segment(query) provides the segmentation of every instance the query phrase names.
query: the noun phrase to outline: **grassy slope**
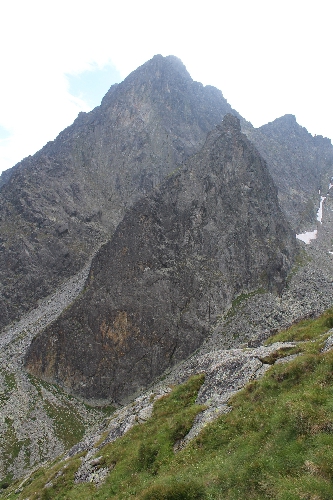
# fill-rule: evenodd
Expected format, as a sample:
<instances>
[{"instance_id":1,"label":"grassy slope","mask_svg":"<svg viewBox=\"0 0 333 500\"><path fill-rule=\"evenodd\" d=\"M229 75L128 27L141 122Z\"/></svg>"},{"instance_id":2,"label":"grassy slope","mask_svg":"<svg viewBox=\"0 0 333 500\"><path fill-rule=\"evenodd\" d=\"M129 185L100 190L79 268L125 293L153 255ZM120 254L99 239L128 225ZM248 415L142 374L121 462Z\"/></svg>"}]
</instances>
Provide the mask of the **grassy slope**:
<instances>
[{"instance_id":1,"label":"grassy slope","mask_svg":"<svg viewBox=\"0 0 333 500\"><path fill-rule=\"evenodd\" d=\"M115 409L110 406L101 408L88 406L66 393L59 387L28 375L28 379L32 387L36 389L35 393L30 398L29 410L24 406L21 412L26 411L25 418L21 419L20 423L30 429L25 439L20 438L17 431L17 413L12 415L3 409L12 392L17 390L15 374L1 370L5 384L5 390L0 395L0 425L4 427L0 441L0 456L3 461L4 465L0 482L0 491L13 481L13 474L10 466L19 455L23 455L28 470L33 468L34 463L39 457L39 462L45 461L45 454L49 451L43 440L43 433L38 434L39 438L36 444L36 414L41 407L49 419L49 427L44 430L54 436L54 440L61 443L66 451L83 438L85 433L94 424L102 423L105 417L109 416ZM37 444L38 449L32 461L31 451ZM43 418L38 414L38 419Z\"/></svg>"},{"instance_id":2,"label":"grassy slope","mask_svg":"<svg viewBox=\"0 0 333 500\"><path fill-rule=\"evenodd\" d=\"M301 340L297 350L302 354L286 364L274 364L262 379L249 384L231 400L233 410L206 427L187 448L175 454L173 448L174 443L186 434L200 408L194 401L204 378L200 376L193 377L185 384L175 388L172 393L155 403L153 417L144 424L136 426L122 438L100 450L97 456L104 455L99 466L112 468L105 483L97 488L93 483L74 484L73 477L81 462L77 457L64 463L59 461L47 469L41 469L25 484L22 493L3 492L9 499L124 499L135 498L143 500L218 499L264 499L269 498L281 500L304 499L333 499L333 352L320 353L328 329L332 326L333 311L328 311L318 319L303 321L269 340ZM52 486L48 488L43 487L51 480Z\"/></svg>"}]
</instances>

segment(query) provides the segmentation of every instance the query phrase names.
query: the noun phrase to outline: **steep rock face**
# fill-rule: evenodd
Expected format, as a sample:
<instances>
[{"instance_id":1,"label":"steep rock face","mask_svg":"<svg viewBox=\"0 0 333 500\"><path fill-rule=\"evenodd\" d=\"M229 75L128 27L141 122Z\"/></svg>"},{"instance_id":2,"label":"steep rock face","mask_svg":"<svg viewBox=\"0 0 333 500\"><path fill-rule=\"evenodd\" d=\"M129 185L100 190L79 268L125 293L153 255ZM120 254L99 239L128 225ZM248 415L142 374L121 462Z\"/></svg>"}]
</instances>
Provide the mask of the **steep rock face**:
<instances>
[{"instance_id":1,"label":"steep rock face","mask_svg":"<svg viewBox=\"0 0 333 500\"><path fill-rule=\"evenodd\" d=\"M257 129L247 128L247 135L254 143L267 162L271 174L278 188L280 203L293 227L297 231L316 221L316 210L319 205L319 190L326 196L333 171L333 147L330 140L321 136L312 136L305 128L300 126L293 115L286 115Z\"/></svg>"},{"instance_id":2,"label":"steep rock face","mask_svg":"<svg viewBox=\"0 0 333 500\"><path fill-rule=\"evenodd\" d=\"M107 239L120 221L126 208L132 205L134 201L160 183L164 177L203 145L207 132L220 122L227 112L233 112L220 91L193 81L181 61L174 57L156 56L124 79L121 84L112 86L99 107L88 113L80 113L75 122L33 157L29 157L2 176L0 198L0 328L36 305L38 299L50 293L60 281L76 272L84 263L96 244Z\"/></svg>"},{"instance_id":3,"label":"steep rock face","mask_svg":"<svg viewBox=\"0 0 333 500\"><path fill-rule=\"evenodd\" d=\"M254 147L241 132L238 118L227 114L222 124L209 134L203 150L193 157L149 196L140 199L126 214L110 242L103 247L94 258L84 294L32 343L26 358L26 368L32 373L47 380L54 381L87 398L107 398L120 401L149 384L169 366L186 357L202 343L216 317L224 312L236 295L242 292L262 288L280 291L295 252L295 237L280 210L277 198L277 192L264 161Z\"/></svg>"}]
</instances>

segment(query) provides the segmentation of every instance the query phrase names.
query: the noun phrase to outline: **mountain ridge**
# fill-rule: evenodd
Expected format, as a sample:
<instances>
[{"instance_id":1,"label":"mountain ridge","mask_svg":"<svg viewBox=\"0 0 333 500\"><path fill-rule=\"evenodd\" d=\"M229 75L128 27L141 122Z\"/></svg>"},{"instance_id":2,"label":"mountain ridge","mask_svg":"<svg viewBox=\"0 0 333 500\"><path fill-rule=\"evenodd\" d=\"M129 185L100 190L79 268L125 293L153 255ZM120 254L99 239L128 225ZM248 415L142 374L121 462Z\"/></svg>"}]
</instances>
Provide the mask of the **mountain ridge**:
<instances>
[{"instance_id":1,"label":"mountain ridge","mask_svg":"<svg viewBox=\"0 0 333 500\"><path fill-rule=\"evenodd\" d=\"M305 128L298 124L294 115L285 115L257 129L248 129L248 136L254 143L267 162L272 176L279 190L279 201L295 231L300 232L311 224L315 223L317 210L320 198L319 191L325 195L328 191L333 164L333 147L330 140L321 136L312 136Z\"/></svg>"},{"instance_id":2,"label":"mountain ridge","mask_svg":"<svg viewBox=\"0 0 333 500\"><path fill-rule=\"evenodd\" d=\"M193 81L178 59L157 56L127 77L125 84L113 85L98 108L89 113L81 113L72 125L60 133L60 139L47 144L43 151L23 161L25 168L17 168L0 190L0 322L2 326L22 316L22 324L13 324L15 335L1 353L4 364L0 374L0 407L6 418L0 424L3 449L0 455L0 481L20 476L44 459L53 459L58 452L69 446L58 437L66 431L72 444L74 437L71 415L75 417L75 399L63 393L59 387L28 376L20 362L18 366L12 361L24 357L31 336L41 329L44 319L38 317L39 309L32 309L52 291L57 306L59 286L72 276L75 283L81 273L75 276L77 270L82 269L94 249L110 239L117 229L127 227L127 237L134 229L127 223L133 215L133 203L146 222L165 182L180 182L188 158L200 150L209 132L212 139L222 131L214 128L229 111L238 116L243 129L264 158L275 181L264 200L269 206L269 199L274 197L273 213L281 214L276 202L276 185L281 206L295 230L316 226L316 209L319 204L319 188L324 195L328 190L333 169L332 148L329 140L309 134L289 115L256 130L233 110L217 89ZM206 339L200 351L213 361L216 349L230 347L248 348L260 345L269 335L301 318L317 315L330 305L332 290L331 199L328 195L323 206L323 224L318 224L318 239L308 247L304 245L285 281L292 258L280 265L276 255L270 260L278 265L268 266L273 291L263 293L262 285L270 282L263 273L263 283L253 277L247 281L239 270L232 270L239 286L223 292L226 297L204 302L205 307L196 309L191 301L184 305L175 293L170 297L182 311L180 326L199 330L190 341L190 350ZM198 247L202 240L213 248L216 221L200 226L208 211L213 209L215 177L204 182L209 197L205 211L193 203L188 217L180 218L195 231L184 231L178 253L169 245L169 253L157 245L160 274L172 271L172 256ZM225 238L221 247L230 249L229 261L246 251L246 239L236 245L226 228L231 229L245 199L256 187L256 179L244 177L234 190L225 191L222 198L229 206L229 218L222 232ZM116 316L99 324L98 334L111 344L113 333L125 334L132 319L120 307ZM109 241L96 255L87 285L78 300L88 296L113 257L108 251L112 245ZM193 289L195 271L202 273L196 290L201 293L200 286L208 288L205 278L209 275L204 260L185 258L178 263L184 265L184 289ZM153 289L156 269L142 262L141 273ZM182 338L168 352L173 363L180 359ZM182 192L200 193L200 188L188 179ZM28 310L37 315L32 329L24 326ZM166 207L165 219L173 217L178 198ZM151 380L148 366L134 392ZM101 301L90 307L90 317L96 316L104 299L101 287ZM65 293L63 308L71 312L71 293ZM52 408L62 408L66 407L62 415L53 411L53 418L44 415ZM44 486L35 496L48 496L50 485ZM9 329L1 332L1 342L7 342ZM89 363L90 345L81 360ZM281 249L273 237L268 247ZM152 293L150 297L154 307L160 298ZM265 268L265 257L258 251L258 259ZM137 237L151 235L145 228ZM265 240L265 230L254 234ZM137 253L136 244L131 242L131 253ZM175 315L170 315L170 325L175 326ZM46 298L46 319L51 317L47 304ZM124 248L117 234L120 252ZM73 409L67 414L69 399ZM135 418L145 418L141 410ZM151 198L151 188L155 189L155 198ZM195 363L198 358L194 356L188 363ZM273 224L272 233L280 234ZM253 229L249 221L245 230ZM181 272L175 281L180 284ZM126 418L120 426L126 428ZM173 234L169 227L169 241Z\"/></svg>"},{"instance_id":3,"label":"mountain ridge","mask_svg":"<svg viewBox=\"0 0 333 500\"><path fill-rule=\"evenodd\" d=\"M191 155L200 149L208 132L216 126L228 111L240 118L243 129L265 159L279 191L280 203L295 231L300 232L309 224L315 224L319 202L318 189L323 193L329 184L333 167L333 148L328 139L311 136L288 115L256 130L232 109L219 90L193 81L181 61L173 56L164 57L157 55L128 76L123 82L112 86L98 107L88 113L80 113L77 119L39 152L16 165L12 174L5 171L0 191L0 278L2 285L0 292L0 327L3 327L37 305L38 301L49 294L65 279L78 271L96 246L110 237L127 209L141 196L148 192ZM294 127L293 137L290 134L290 126Z\"/></svg>"}]
</instances>

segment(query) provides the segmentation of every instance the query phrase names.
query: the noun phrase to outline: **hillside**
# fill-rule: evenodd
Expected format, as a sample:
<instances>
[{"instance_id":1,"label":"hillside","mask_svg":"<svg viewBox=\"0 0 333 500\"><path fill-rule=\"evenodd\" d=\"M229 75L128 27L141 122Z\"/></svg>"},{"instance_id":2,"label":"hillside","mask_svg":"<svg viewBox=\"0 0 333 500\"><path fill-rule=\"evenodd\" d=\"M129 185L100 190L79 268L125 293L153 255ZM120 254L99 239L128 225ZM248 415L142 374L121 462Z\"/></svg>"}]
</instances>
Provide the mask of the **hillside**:
<instances>
[{"instance_id":1,"label":"hillside","mask_svg":"<svg viewBox=\"0 0 333 500\"><path fill-rule=\"evenodd\" d=\"M102 426L99 433L110 433L111 440L118 437L138 421L145 421L150 415L152 405L151 390L158 396L168 393L171 387L182 382L195 373L206 372L206 377L203 404L209 404L205 419L218 416L224 409L231 392L238 389L256 373L260 374L262 363L255 354L259 352L248 348L254 345L260 345L271 333L294 323L297 319L320 314L326 308L332 306L333 288L333 259L329 252L333 251L331 239L333 219L332 212L332 200L326 199L324 207L323 223L317 239L309 245L303 245L304 251L302 258L298 260L288 278L288 284L279 297L272 293L260 293L241 295L234 300L231 308L223 317L218 319L216 326L200 350L181 365L175 366L172 373L164 375L160 383L127 407L119 409L115 418ZM27 376L22 366L22 359L33 336L40 331L62 311L80 291L87 276L81 275L69 281L67 287L47 299L31 316L30 321L26 315L21 322L3 335L1 347L1 361L3 369L0 374L0 410L5 419L1 427L1 444L0 467L2 484L11 483L13 478L24 477L26 473L46 460L50 461L79 438L78 433L89 430L88 420L82 427L82 405L73 398L60 391L58 387ZM74 454L94 447L95 435L73 449ZM97 469L87 464L87 477L93 478ZM96 415L97 409L93 409L95 423L106 415ZM239 361L232 352L235 348L242 354ZM50 403L61 411L50 413ZM73 479L74 475L69 469L69 477ZM92 456L88 452L87 461ZM41 485L40 493L44 493Z\"/></svg>"},{"instance_id":2,"label":"hillside","mask_svg":"<svg viewBox=\"0 0 333 500\"><path fill-rule=\"evenodd\" d=\"M330 141L319 136L312 137L290 114L255 130L228 103L219 90L193 81L182 62L174 56L164 57L157 55L132 73L121 84L112 86L98 107L88 113L80 113L77 119L54 140L45 145L43 149L2 174L0 184L0 327L4 327L38 305L38 301L54 291L59 284L82 268L93 250L111 237L126 210L138 199L160 184L164 178L203 146L207 133L221 122L227 112L240 117L243 130L254 143L265 160L278 189L280 204L293 228L298 231L309 223L315 222L316 208L319 202L318 189L324 190L328 184L333 166L333 147Z\"/></svg>"},{"instance_id":3,"label":"hillside","mask_svg":"<svg viewBox=\"0 0 333 500\"><path fill-rule=\"evenodd\" d=\"M115 410L109 407L93 408L70 396L58 387L48 384L28 375L23 368L23 361L26 350L34 336L56 318L68 304L80 293L90 268L90 261L84 269L65 283L52 295L40 303L38 307L24 317L17 323L3 332L0 339L0 484L9 482L23 475L43 462L61 454L79 440L97 424L101 424L106 415Z\"/></svg>"},{"instance_id":4,"label":"hillside","mask_svg":"<svg viewBox=\"0 0 333 500\"><path fill-rule=\"evenodd\" d=\"M224 408L220 408L220 416L213 423L207 423L199 435L180 444L209 403L211 396L206 390L212 387L211 372L206 370L206 375L194 375L184 384L173 389L171 394L154 387L146 397L140 397L132 407L132 416L138 410L137 417L131 421L122 409L122 426L115 426L116 417L88 442L73 448L64 461L60 459L36 472L11 488L5 495L8 499L77 499L136 498L144 500L171 499L237 499L244 498L263 499L308 498L329 499L333 496L332 481L333 468L332 445L332 401L331 392L333 356L331 327L333 323L332 309L317 319L304 321L268 340L271 346L253 352L254 359L259 359L265 373L260 379L258 368L254 368L251 376L247 362L240 371L247 372L247 379L252 379L240 393L227 376L224 383ZM222 361L214 376L221 392L223 384L221 376L227 366ZM234 356L233 367L241 354L234 351L229 357ZM192 374L199 371L203 366L192 364ZM288 340L290 344L272 344L278 340Z\"/></svg>"}]
</instances>

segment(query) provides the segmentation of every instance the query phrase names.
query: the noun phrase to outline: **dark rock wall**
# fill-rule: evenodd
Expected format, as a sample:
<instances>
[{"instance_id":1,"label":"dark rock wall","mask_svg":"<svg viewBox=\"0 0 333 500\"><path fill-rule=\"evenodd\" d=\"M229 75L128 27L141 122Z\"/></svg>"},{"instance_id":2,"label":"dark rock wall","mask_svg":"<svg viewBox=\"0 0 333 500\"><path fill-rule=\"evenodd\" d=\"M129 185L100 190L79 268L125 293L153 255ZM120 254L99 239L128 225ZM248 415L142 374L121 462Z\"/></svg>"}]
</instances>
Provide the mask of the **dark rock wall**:
<instances>
[{"instance_id":1,"label":"dark rock wall","mask_svg":"<svg viewBox=\"0 0 333 500\"><path fill-rule=\"evenodd\" d=\"M228 114L222 124L208 136L204 148L149 196L140 199L125 215L110 242L103 247L94 259L85 292L58 320L33 341L26 359L27 370L47 380L58 382L69 390L88 398L107 398L120 401L149 384L169 366L186 357L200 346L217 316L223 313L236 295L242 292L263 288L280 292L295 253L295 238L279 208L276 190L264 161L253 146L241 132L238 119Z\"/></svg>"}]
</instances>

